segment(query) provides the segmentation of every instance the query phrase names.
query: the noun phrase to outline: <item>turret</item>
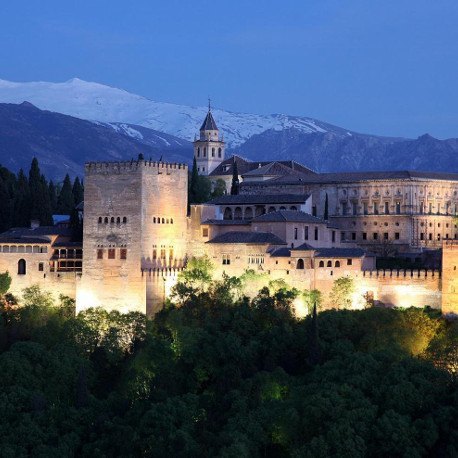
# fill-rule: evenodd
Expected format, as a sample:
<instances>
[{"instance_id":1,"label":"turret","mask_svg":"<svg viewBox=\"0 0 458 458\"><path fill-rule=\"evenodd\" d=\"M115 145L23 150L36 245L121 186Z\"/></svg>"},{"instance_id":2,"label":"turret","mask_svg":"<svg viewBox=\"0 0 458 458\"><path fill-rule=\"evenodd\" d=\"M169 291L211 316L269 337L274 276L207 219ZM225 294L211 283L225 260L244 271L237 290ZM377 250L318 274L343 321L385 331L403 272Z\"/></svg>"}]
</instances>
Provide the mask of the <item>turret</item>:
<instances>
[{"instance_id":1,"label":"turret","mask_svg":"<svg viewBox=\"0 0 458 458\"><path fill-rule=\"evenodd\" d=\"M225 144L222 137L220 137L218 128L212 114L210 104L209 102L208 111L200 129L199 138L194 141L194 156L196 160L199 175L209 175L220 163L224 161L225 155Z\"/></svg>"}]
</instances>

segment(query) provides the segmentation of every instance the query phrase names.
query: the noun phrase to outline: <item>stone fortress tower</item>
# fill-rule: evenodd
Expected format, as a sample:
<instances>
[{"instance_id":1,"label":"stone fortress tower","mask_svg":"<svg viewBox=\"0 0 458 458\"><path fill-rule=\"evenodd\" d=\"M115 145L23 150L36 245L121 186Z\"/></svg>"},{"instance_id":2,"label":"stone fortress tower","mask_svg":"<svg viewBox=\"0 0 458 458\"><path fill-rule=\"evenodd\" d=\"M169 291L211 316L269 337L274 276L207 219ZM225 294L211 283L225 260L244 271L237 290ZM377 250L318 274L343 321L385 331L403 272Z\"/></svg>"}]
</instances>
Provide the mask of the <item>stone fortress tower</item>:
<instances>
[{"instance_id":1,"label":"stone fortress tower","mask_svg":"<svg viewBox=\"0 0 458 458\"><path fill-rule=\"evenodd\" d=\"M101 306L108 309L116 309L122 312L134 310L149 314L154 313L155 306L162 302L169 279L182 268L185 262L187 243L186 231L188 166L184 164L144 161L106 163L87 163L85 169L85 179L83 245L83 275L77 294L77 310L90 307Z\"/></svg>"},{"instance_id":2,"label":"stone fortress tower","mask_svg":"<svg viewBox=\"0 0 458 458\"><path fill-rule=\"evenodd\" d=\"M222 137L220 137L218 129L211 112L211 107L209 101L208 111L200 130L198 139L193 142L194 148L194 156L196 160L198 172L201 175L209 175L225 158L225 144Z\"/></svg>"}]
</instances>

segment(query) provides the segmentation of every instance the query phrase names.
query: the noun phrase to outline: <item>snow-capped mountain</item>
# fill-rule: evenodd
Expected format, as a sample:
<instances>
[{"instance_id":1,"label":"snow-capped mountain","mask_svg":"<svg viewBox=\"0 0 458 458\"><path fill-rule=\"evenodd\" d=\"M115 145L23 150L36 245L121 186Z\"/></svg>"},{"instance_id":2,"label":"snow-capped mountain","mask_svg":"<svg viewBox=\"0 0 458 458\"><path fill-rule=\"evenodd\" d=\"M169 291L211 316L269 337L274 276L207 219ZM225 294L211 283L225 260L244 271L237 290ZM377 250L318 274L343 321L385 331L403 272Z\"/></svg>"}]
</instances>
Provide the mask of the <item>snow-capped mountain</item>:
<instances>
[{"instance_id":1,"label":"snow-capped mountain","mask_svg":"<svg viewBox=\"0 0 458 458\"><path fill-rule=\"evenodd\" d=\"M193 107L153 101L126 91L97 83L88 82L75 78L62 83L36 82L19 83L0 80L0 102L17 104L27 101L39 108L69 115L87 120L114 123L134 124L179 137L189 141L193 139L206 113L207 107ZM224 136L229 148L234 149L254 135L269 130L280 130L293 128L304 133L336 131L346 134L344 130L310 118L289 116L280 114L265 115L234 113L218 109L213 109L215 119Z\"/></svg>"}]
</instances>

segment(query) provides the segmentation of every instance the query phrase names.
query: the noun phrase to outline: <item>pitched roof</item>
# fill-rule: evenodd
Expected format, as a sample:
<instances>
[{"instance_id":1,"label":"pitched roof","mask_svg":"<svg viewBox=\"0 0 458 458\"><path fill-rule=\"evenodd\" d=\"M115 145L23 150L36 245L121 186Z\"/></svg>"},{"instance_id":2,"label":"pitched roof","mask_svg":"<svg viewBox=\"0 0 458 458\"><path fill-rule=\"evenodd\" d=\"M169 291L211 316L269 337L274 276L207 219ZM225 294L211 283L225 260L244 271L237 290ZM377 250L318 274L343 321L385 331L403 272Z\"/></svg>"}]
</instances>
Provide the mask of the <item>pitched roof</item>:
<instances>
[{"instance_id":1,"label":"pitched roof","mask_svg":"<svg viewBox=\"0 0 458 458\"><path fill-rule=\"evenodd\" d=\"M51 240L49 238L45 237L17 237L5 235L0 235L0 244L6 243L19 244L50 244Z\"/></svg>"},{"instance_id":2,"label":"pitched roof","mask_svg":"<svg viewBox=\"0 0 458 458\"><path fill-rule=\"evenodd\" d=\"M360 248L340 248L337 247L333 248L318 248L315 254L315 257L322 258L360 258L365 255L365 251Z\"/></svg>"},{"instance_id":3,"label":"pitched roof","mask_svg":"<svg viewBox=\"0 0 458 458\"><path fill-rule=\"evenodd\" d=\"M233 231L218 235L211 240L205 243L219 243L223 244L230 243L258 244L281 245L287 245L284 241L275 235L271 233L263 232L242 232Z\"/></svg>"},{"instance_id":4,"label":"pitched roof","mask_svg":"<svg viewBox=\"0 0 458 458\"><path fill-rule=\"evenodd\" d=\"M270 252L270 256L273 257L290 257L291 252L289 248L285 247L281 247L275 249Z\"/></svg>"},{"instance_id":5,"label":"pitched roof","mask_svg":"<svg viewBox=\"0 0 458 458\"><path fill-rule=\"evenodd\" d=\"M255 222L299 222L321 224L327 224L324 220L320 219L302 211L286 210L280 210L278 211L270 212L256 217L252 220Z\"/></svg>"},{"instance_id":6,"label":"pitched roof","mask_svg":"<svg viewBox=\"0 0 458 458\"><path fill-rule=\"evenodd\" d=\"M211 112L209 109L200 129L200 131L209 130L218 130L218 129L215 122Z\"/></svg>"},{"instance_id":7,"label":"pitched roof","mask_svg":"<svg viewBox=\"0 0 458 458\"><path fill-rule=\"evenodd\" d=\"M239 194L237 195L226 195L218 197L208 202L209 204L218 205L234 205L241 204L239 205L250 204L304 204L309 197L309 195L303 194L276 194L272 195L244 194Z\"/></svg>"},{"instance_id":8,"label":"pitched roof","mask_svg":"<svg viewBox=\"0 0 458 458\"><path fill-rule=\"evenodd\" d=\"M223 220L213 219L209 219L205 221L200 224L205 224L221 226L241 225L250 225L252 221L246 220Z\"/></svg>"},{"instance_id":9,"label":"pitched roof","mask_svg":"<svg viewBox=\"0 0 458 458\"><path fill-rule=\"evenodd\" d=\"M277 176L294 175L301 176L304 172L301 170L297 171L293 168L281 162L274 161L258 167L248 172L243 175L244 177L269 176ZM315 172L308 171L312 174Z\"/></svg>"},{"instance_id":10,"label":"pitched roof","mask_svg":"<svg viewBox=\"0 0 458 458\"><path fill-rule=\"evenodd\" d=\"M410 181L420 179L458 181L458 173L434 172L410 171L369 171L365 172L350 172L328 173L313 174L297 173L280 176L266 181L262 181L242 183L242 186L269 186L273 184L292 185L298 184L317 183L323 184L332 183L346 183L385 180L405 180Z\"/></svg>"},{"instance_id":11,"label":"pitched roof","mask_svg":"<svg viewBox=\"0 0 458 458\"><path fill-rule=\"evenodd\" d=\"M314 171L295 161L290 160L288 161L252 161L241 157L237 155L234 155L219 164L210 174L210 176L232 175L234 159L236 161L239 175L244 176L252 172L256 175L259 170L272 165L277 164L276 167L280 166L284 166L284 168L278 168L276 173L280 173L282 171L281 175L299 173L307 175L317 175Z\"/></svg>"},{"instance_id":12,"label":"pitched roof","mask_svg":"<svg viewBox=\"0 0 458 458\"><path fill-rule=\"evenodd\" d=\"M39 226L35 228L25 227L15 227L8 230L0 234L0 237L10 237L14 238L31 237L37 237L54 235L69 236L71 235L71 231L69 228L65 228L57 226Z\"/></svg>"},{"instance_id":13,"label":"pitched roof","mask_svg":"<svg viewBox=\"0 0 458 458\"><path fill-rule=\"evenodd\" d=\"M306 243L304 243L296 247L291 249L293 251L305 251L314 250L318 249Z\"/></svg>"}]
</instances>

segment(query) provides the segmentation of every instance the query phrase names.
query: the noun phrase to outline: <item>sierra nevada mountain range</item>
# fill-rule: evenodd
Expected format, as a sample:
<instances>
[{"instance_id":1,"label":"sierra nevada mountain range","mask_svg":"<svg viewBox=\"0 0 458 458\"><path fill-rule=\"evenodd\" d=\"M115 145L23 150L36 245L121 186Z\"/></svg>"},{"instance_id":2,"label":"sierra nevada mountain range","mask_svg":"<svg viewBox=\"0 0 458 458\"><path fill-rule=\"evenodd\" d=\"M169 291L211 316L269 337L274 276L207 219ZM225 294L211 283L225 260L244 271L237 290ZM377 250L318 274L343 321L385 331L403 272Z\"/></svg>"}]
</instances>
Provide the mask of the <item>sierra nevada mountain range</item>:
<instances>
[{"instance_id":1,"label":"sierra nevada mountain range","mask_svg":"<svg viewBox=\"0 0 458 458\"><path fill-rule=\"evenodd\" d=\"M34 82L18 83L0 80L0 163L14 170L29 165L32 155L36 155L45 171L55 178L67 173L81 175L84 161L97 160L127 160L137 157L140 152L154 160L162 156L164 160L192 162L192 141L207 111L207 107L194 107L154 101L119 89L96 83L86 82L76 78L63 83ZM235 113L212 108L215 119L228 147L228 153L236 153L253 160L294 159L317 171L372 170L391 170L410 169L440 171L458 171L458 139L439 140L427 135L414 139L395 138L361 134L310 118L280 114L266 115Z\"/></svg>"}]
</instances>

